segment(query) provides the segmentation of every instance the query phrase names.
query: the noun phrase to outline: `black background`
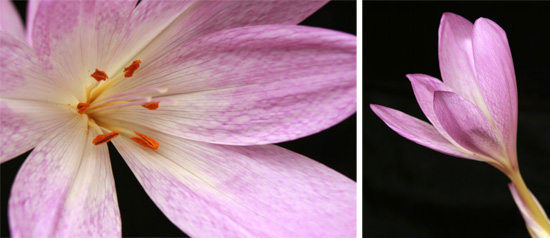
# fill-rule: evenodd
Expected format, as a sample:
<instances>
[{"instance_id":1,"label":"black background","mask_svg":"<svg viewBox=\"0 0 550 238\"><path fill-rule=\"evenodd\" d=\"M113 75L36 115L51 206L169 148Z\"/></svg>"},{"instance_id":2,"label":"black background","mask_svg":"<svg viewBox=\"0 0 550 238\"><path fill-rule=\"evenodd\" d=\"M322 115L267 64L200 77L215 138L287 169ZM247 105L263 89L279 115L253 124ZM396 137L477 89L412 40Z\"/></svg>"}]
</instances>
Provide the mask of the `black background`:
<instances>
[{"instance_id":1,"label":"black background","mask_svg":"<svg viewBox=\"0 0 550 238\"><path fill-rule=\"evenodd\" d=\"M166 218L148 197L132 173L110 142L109 147L122 221L122 236L140 237L149 236L163 237L186 236ZM350 178L356 181L356 116L354 115L337 125L317 134L289 142L281 143L279 145L316 160L332 168ZM306 20L301 24L338 30L354 34L356 30L356 1L338 1L330 2ZM1 236L9 236L9 229L7 215L7 205L12 184L18 169L30 152L27 152L21 156L5 163L0 166L1 178L1 198L0 202ZM25 14L26 3L18 1L17 6L21 14Z\"/></svg>"},{"instance_id":2,"label":"black background","mask_svg":"<svg viewBox=\"0 0 550 238\"><path fill-rule=\"evenodd\" d=\"M498 23L507 33L514 61L519 97L518 153L520 168L528 186L546 209L550 209L550 97L548 91L548 72L550 64L550 33L547 3L491 2L364 2L363 7L363 60L364 92L364 164L363 175L364 219L365 225L363 229L365 237L529 237L523 221L507 187L508 179L496 169L484 163L444 155L416 144L400 136L385 125L367 106L372 103L397 109L426 121L425 117L418 106L406 73L422 73L440 78L437 50L438 28L442 13L448 11L461 15L473 22L480 17L486 17Z\"/></svg>"}]
</instances>

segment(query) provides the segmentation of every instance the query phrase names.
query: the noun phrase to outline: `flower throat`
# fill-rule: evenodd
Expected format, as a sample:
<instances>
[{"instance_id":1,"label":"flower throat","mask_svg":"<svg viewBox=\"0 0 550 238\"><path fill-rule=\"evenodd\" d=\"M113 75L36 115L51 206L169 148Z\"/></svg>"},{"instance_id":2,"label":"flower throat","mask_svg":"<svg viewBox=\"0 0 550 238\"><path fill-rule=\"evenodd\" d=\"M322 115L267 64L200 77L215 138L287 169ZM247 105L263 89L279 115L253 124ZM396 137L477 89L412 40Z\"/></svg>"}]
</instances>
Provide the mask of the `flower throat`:
<instances>
[{"instance_id":1,"label":"flower throat","mask_svg":"<svg viewBox=\"0 0 550 238\"><path fill-rule=\"evenodd\" d=\"M154 101L152 96L143 96L144 93L150 92L150 94L161 94L166 93L167 89L154 87L145 87L119 93L100 98L99 96L109 87L125 79L133 77L135 72L140 68L142 60L134 60L129 66L124 68L123 72L118 74L113 78L109 78L108 74L96 68L94 72L90 76L96 80L86 88L86 101L78 103L74 108L80 114L87 116L88 120L88 126L97 131L99 135L91 142L95 145L101 145L108 142L122 134L129 137L132 140L142 146L155 151L159 148L159 144L156 140L137 131L130 130L113 125L104 120L101 120L101 115L106 112L126 107L139 105L145 109L150 110L155 110L159 108L160 102L171 102L175 103L175 101L168 99L155 99Z\"/></svg>"}]
</instances>

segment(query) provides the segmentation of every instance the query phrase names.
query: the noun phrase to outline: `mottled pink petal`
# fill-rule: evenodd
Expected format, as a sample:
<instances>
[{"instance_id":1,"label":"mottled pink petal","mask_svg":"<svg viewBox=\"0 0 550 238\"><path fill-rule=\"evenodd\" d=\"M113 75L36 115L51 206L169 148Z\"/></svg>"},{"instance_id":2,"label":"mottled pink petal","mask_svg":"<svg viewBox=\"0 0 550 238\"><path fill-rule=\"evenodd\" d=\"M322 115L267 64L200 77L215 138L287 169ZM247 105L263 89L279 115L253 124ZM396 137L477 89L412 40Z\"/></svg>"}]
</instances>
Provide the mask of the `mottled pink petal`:
<instances>
[{"instance_id":1,"label":"mottled pink petal","mask_svg":"<svg viewBox=\"0 0 550 238\"><path fill-rule=\"evenodd\" d=\"M472 103L454 92L435 91L434 96L434 111L444 129L459 145L472 152L498 160L502 161L507 160L504 155L504 150L502 147L497 134L492 126L481 110Z\"/></svg>"},{"instance_id":2,"label":"mottled pink petal","mask_svg":"<svg viewBox=\"0 0 550 238\"><path fill-rule=\"evenodd\" d=\"M522 198L519 193L516 187L513 183L509 183L508 185L513 197L516 204L520 211L523 218L526 223L527 227L529 230L533 237L538 237L543 238L548 236L548 234L536 221ZM540 211L542 211L544 216L548 221L548 218L537 199L531 193L531 195L538 206Z\"/></svg>"},{"instance_id":3,"label":"mottled pink petal","mask_svg":"<svg viewBox=\"0 0 550 238\"><path fill-rule=\"evenodd\" d=\"M134 122L155 129L178 136L207 142L243 145L272 143L290 140L315 133L336 124L356 111L356 40L355 36L323 29L298 26L272 25L238 28L219 32L200 38L176 50L162 59L151 63L144 62L132 80L125 81L111 87L106 91L117 92L148 86L167 88L171 99L179 101L177 105L169 103L161 103L160 108L154 111L145 110L139 106L122 109L104 116L108 118Z\"/></svg>"},{"instance_id":4,"label":"mottled pink petal","mask_svg":"<svg viewBox=\"0 0 550 238\"><path fill-rule=\"evenodd\" d=\"M19 39L25 39L24 34L24 28L20 16L12 2L9 0L0 0L0 30L8 33Z\"/></svg>"},{"instance_id":5,"label":"mottled pink petal","mask_svg":"<svg viewBox=\"0 0 550 238\"><path fill-rule=\"evenodd\" d=\"M87 123L82 117L74 117L74 119L53 133L37 146L24 163L17 175L11 193L9 203L9 214L11 235L15 237L113 237L120 236L120 217L116 198L113 178L106 146L94 146L91 142L96 135L92 130L87 134L85 130Z\"/></svg>"},{"instance_id":6,"label":"mottled pink petal","mask_svg":"<svg viewBox=\"0 0 550 238\"><path fill-rule=\"evenodd\" d=\"M388 125L393 130L402 136L414 142L439 152L458 157L476 160L480 160L472 156L469 152L454 145L442 136L440 132L436 130L433 126L425 122L401 112L393 109L378 105L371 104L370 106L374 113Z\"/></svg>"},{"instance_id":7,"label":"mottled pink petal","mask_svg":"<svg viewBox=\"0 0 550 238\"><path fill-rule=\"evenodd\" d=\"M189 235L200 237L356 237L356 184L351 180L317 162L295 153L273 145L255 146L226 146L192 141L163 134L153 131L145 130L142 132L158 140L160 146L157 152L144 148L124 137L113 142L148 194L161 210L172 222Z\"/></svg>"},{"instance_id":8,"label":"mottled pink petal","mask_svg":"<svg viewBox=\"0 0 550 238\"><path fill-rule=\"evenodd\" d=\"M51 132L58 128L62 127L74 117L74 112L68 111L60 106L53 104L43 102L26 100L16 100L0 99L0 164L33 148Z\"/></svg>"},{"instance_id":9,"label":"mottled pink petal","mask_svg":"<svg viewBox=\"0 0 550 238\"><path fill-rule=\"evenodd\" d=\"M479 87L482 93L488 108L492 121L502 139L512 163L516 164L516 146L518 103L516 82L512 58L507 38L504 30L491 20L482 17L475 22L472 37L473 51Z\"/></svg>"},{"instance_id":10,"label":"mottled pink petal","mask_svg":"<svg viewBox=\"0 0 550 238\"><path fill-rule=\"evenodd\" d=\"M285 0L253 1L162 1L144 0L138 6L133 13L125 32L126 38L131 44L124 45L119 54L149 62L154 60L169 52L173 49L191 40L216 31L232 28L251 25L276 24L297 24L306 18L325 4L327 0L289 1ZM128 63L135 59L127 58Z\"/></svg>"},{"instance_id":11,"label":"mottled pink petal","mask_svg":"<svg viewBox=\"0 0 550 238\"><path fill-rule=\"evenodd\" d=\"M441 81L437 79L427 75L419 74L408 74L407 77L411 82L416 99L424 114L440 134L446 139L450 141L452 140L450 137L441 126L435 114L433 104L435 91L452 91L452 89Z\"/></svg>"},{"instance_id":12,"label":"mottled pink petal","mask_svg":"<svg viewBox=\"0 0 550 238\"><path fill-rule=\"evenodd\" d=\"M443 14L439 29L439 57L440 69L443 81L458 94L472 102L478 104L479 99L481 99L479 90L476 81L474 61L472 50L472 41L471 37L472 33L473 25L470 21L458 15L448 12Z\"/></svg>"},{"instance_id":13,"label":"mottled pink petal","mask_svg":"<svg viewBox=\"0 0 550 238\"><path fill-rule=\"evenodd\" d=\"M27 43L11 35L4 32L0 32L0 98L7 98L33 100L37 101L60 102L65 98L72 97L66 92L59 90L54 80L46 75L42 74L33 51Z\"/></svg>"},{"instance_id":14,"label":"mottled pink petal","mask_svg":"<svg viewBox=\"0 0 550 238\"><path fill-rule=\"evenodd\" d=\"M32 31L32 42L44 71L51 75L55 80L59 81L59 91L69 91L80 101L84 101L85 93L83 86L89 81L94 79L89 76L97 67L112 76L115 72L120 73L122 67L114 68L120 64L125 64L125 62L120 62L122 57L115 54L115 50L120 47L124 39L121 31L126 23L137 1L74 1L70 2L53 0L45 0L38 3Z\"/></svg>"}]
</instances>

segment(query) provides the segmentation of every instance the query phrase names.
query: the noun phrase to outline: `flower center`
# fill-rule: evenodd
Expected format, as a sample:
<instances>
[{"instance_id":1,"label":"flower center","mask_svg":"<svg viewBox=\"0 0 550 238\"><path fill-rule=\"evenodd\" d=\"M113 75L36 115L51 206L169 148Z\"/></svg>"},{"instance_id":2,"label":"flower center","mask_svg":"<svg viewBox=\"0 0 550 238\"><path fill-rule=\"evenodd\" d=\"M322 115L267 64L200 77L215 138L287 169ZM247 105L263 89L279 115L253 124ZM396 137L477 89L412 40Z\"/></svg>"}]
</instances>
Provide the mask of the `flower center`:
<instances>
[{"instance_id":1,"label":"flower center","mask_svg":"<svg viewBox=\"0 0 550 238\"><path fill-rule=\"evenodd\" d=\"M158 109L161 102L170 102L175 103L175 101L168 99L154 99L152 95L156 95L166 93L167 88L145 87L118 93L111 95L103 95L107 88L124 80L129 80L140 67L142 60L134 60L129 66L124 68L123 72L117 74L112 79L103 71L96 68L94 72L90 76L96 80L86 88L86 101L80 102L74 108L80 114L87 115L89 127L97 131L99 135L91 142L95 145L102 145L122 134L142 146L154 150L158 149L159 143L154 139L136 131L118 127L101 119L101 115L106 112L132 106L140 106L149 110L154 110Z\"/></svg>"}]
</instances>

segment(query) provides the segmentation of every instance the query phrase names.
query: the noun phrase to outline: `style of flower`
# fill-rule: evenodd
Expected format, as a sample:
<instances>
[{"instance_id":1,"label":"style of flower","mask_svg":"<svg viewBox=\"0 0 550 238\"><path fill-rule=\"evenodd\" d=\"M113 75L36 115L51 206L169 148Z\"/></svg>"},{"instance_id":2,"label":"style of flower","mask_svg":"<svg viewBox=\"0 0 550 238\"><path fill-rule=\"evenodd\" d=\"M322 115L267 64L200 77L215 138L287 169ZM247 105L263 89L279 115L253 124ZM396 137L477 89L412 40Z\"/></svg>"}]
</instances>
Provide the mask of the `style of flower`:
<instances>
[{"instance_id":1,"label":"style of flower","mask_svg":"<svg viewBox=\"0 0 550 238\"><path fill-rule=\"evenodd\" d=\"M378 105L371 105L371 109L392 129L404 137L419 144L443 153L458 157L487 162L501 171L511 179L510 189L531 233L539 237L550 234L550 224L544 211L526 187L519 171L516 152L517 117L518 109L516 82L512 58L506 34L502 28L489 19L480 18L473 24L462 17L451 13L444 13L439 27L439 61L443 82L430 76L421 74L411 74L407 75L412 85L418 104L432 125L398 111Z\"/></svg>"},{"instance_id":2,"label":"style of flower","mask_svg":"<svg viewBox=\"0 0 550 238\"><path fill-rule=\"evenodd\" d=\"M0 16L0 92L1 134L0 161L4 162L34 147L16 176L9 202L10 229L14 237L109 237L121 235L120 216L106 142L113 143L153 201L174 224L191 236L216 237L263 237L267 236L288 237L354 237L356 230L356 184L352 180L313 160L271 144L303 137L331 127L356 111L356 36L329 30L295 25L322 6L326 1L140 1L43 1L30 1L26 36L11 2L0 1L2 10L9 13Z\"/></svg>"}]
</instances>

